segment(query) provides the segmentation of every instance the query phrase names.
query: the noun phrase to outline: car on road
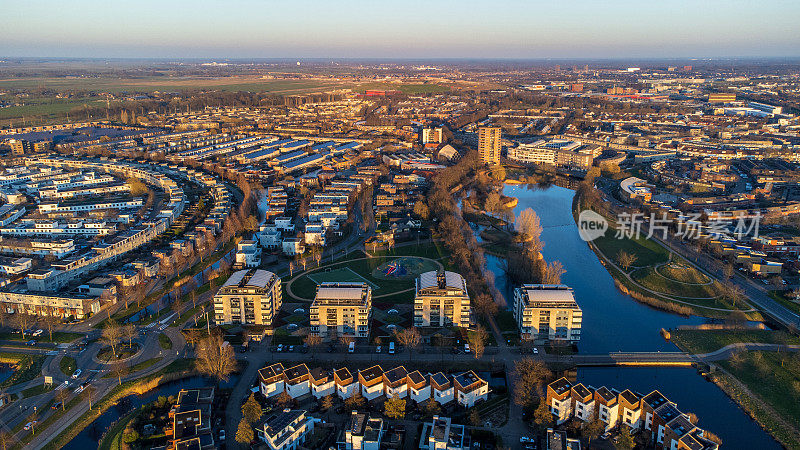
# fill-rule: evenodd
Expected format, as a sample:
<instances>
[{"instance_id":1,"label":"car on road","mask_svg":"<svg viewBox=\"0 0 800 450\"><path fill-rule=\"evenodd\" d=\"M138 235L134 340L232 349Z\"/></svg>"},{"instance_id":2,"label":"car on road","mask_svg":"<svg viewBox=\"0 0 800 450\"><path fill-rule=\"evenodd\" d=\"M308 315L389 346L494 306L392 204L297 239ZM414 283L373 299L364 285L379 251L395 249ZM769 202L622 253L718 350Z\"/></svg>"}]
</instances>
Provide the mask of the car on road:
<instances>
[{"instance_id":1,"label":"car on road","mask_svg":"<svg viewBox=\"0 0 800 450\"><path fill-rule=\"evenodd\" d=\"M294 345L290 345L288 351L290 352L294 352L294 347L295 349Z\"/></svg>"},{"instance_id":2,"label":"car on road","mask_svg":"<svg viewBox=\"0 0 800 450\"><path fill-rule=\"evenodd\" d=\"M219 433L219 440L221 441L225 441L226 437L225 431L223 428Z\"/></svg>"},{"instance_id":3,"label":"car on road","mask_svg":"<svg viewBox=\"0 0 800 450\"><path fill-rule=\"evenodd\" d=\"M51 407L51 409L55 410L61 407L62 402L55 402Z\"/></svg>"},{"instance_id":4,"label":"car on road","mask_svg":"<svg viewBox=\"0 0 800 450\"><path fill-rule=\"evenodd\" d=\"M537 354L539 353L538 348L533 348L533 354Z\"/></svg>"},{"instance_id":5,"label":"car on road","mask_svg":"<svg viewBox=\"0 0 800 450\"><path fill-rule=\"evenodd\" d=\"M82 371L81 369L77 369L72 375L73 380L74 379L76 379L81 376Z\"/></svg>"},{"instance_id":6,"label":"car on road","mask_svg":"<svg viewBox=\"0 0 800 450\"><path fill-rule=\"evenodd\" d=\"M464 346L464 353L469 354L470 352L470 348L468 343L465 343Z\"/></svg>"},{"instance_id":7,"label":"car on road","mask_svg":"<svg viewBox=\"0 0 800 450\"><path fill-rule=\"evenodd\" d=\"M32 335L33 337L37 337L43 334L44 330L40 329L37 329Z\"/></svg>"},{"instance_id":8,"label":"car on road","mask_svg":"<svg viewBox=\"0 0 800 450\"><path fill-rule=\"evenodd\" d=\"M355 349L355 344L354 342L350 342L348 352L350 353L354 353Z\"/></svg>"},{"instance_id":9,"label":"car on road","mask_svg":"<svg viewBox=\"0 0 800 450\"><path fill-rule=\"evenodd\" d=\"M382 348L380 345L376 347L376 353L381 353L382 349Z\"/></svg>"},{"instance_id":10,"label":"car on road","mask_svg":"<svg viewBox=\"0 0 800 450\"><path fill-rule=\"evenodd\" d=\"M84 390L88 384L89 383L84 383L74 390L75 395L76 394L79 394L84 391Z\"/></svg>"},{"instance_id":11,"label":"car on road","mask_svg":"<svg viewBox=\"0 0 800 450\"><path fill-rule=\"evenodd\" d=\"M279 344L276 350L278 352L282 352L283 350L283 344Z\"/></svg>"},{"instance_id":12,"label":"car on road","mask_svg":"<svg viewBox=\"0 0 800 450\"><path fill-rule=\"evenodd\" d=\"M28 345L32 346L36 345L36 341L35 340L31 340L27 342L26 345Z\"/></svg>"},{"instance_id":13,"label":"car on road","mask_svg":"<svg viewBox=\"0 0 800 450\"><path fill-rule=\"evenodd\" d=\"M25 425L24 430L28 431L29 430L38 422L34 420L34 421L29 422Z\"/></svg>"}]
</instances>

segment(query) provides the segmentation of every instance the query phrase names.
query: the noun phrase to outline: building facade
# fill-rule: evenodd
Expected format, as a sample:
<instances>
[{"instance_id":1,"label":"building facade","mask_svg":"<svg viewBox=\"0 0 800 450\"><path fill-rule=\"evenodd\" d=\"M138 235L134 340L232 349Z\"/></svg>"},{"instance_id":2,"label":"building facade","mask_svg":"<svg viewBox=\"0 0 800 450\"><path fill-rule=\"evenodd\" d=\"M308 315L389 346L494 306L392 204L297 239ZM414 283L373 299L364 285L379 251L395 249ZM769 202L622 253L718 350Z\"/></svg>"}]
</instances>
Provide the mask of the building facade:
<instances>
[{"instance_id":1,"label":"building facade","mask_svg":"<svg viewBox=\"0 0 800 450\"><path fill-rule=\"evenodd\" d=\"M557 341L575 343L580 340L582 321L582 311L575 300L572 289L564 285L527 284L515 289L514 294L514 317L523 338L539 341L553 342Z\"/></svg>"},{"instance_id":2,"label":"building facade","mask_svg":"<svg viewBox=\"0 0 800 450\"><path fill-rule=\"evenodd\" d=\"M223 285L214 297L215 322L217 325L234 323L256 325L271 325L282 303L281 279L272 272L258 269L249 269L235 272Z\"/></svg>"},{"instance_id":3,"label":"building facade","mask_svg":"<svg viewBox=\"0 0 800 450\"><path fill-rule=\"evenodd\" d=\"M453 326L468 327L470 324L471 308L465 279L459 274L448 271L432 271L421 274L416 280L416 293L414 303L414 327L446 327Z\"/></svg>"},{"instance_id":4,"label":"building facade","mask_svg":"<svg viewBox=\"0 0 800 450\"><path fill-rule=\"evenodd\" d=\"M357 338L365 338L369 336L371 314L372 288L366 283L343 283L327 282L318 285L316 295L310 309L310 332L318 335L327 340L340 336L349 336Z\"/></svg>"},{"instance_id":5,"label":"building facade","mask_svg":"<svg viewBox=\"0 0 800 450\"><path fill-rule=\"evenodd\" d=\"M498 164L500 161L500 155L502 146L501 135L501 128L497 127L480 127L478 130L478 150L481 161L486 164Z\"/></svg>"}]
</instances>

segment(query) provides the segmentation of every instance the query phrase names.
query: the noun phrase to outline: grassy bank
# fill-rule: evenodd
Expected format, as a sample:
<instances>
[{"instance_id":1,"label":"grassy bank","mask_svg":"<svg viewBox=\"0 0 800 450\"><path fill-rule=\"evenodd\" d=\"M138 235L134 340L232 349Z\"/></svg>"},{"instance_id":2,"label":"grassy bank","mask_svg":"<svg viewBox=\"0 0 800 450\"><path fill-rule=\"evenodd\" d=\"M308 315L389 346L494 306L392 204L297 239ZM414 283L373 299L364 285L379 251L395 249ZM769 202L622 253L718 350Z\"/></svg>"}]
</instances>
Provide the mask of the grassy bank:
<instances>
[{"instance_id":1,"label":"grassy bank","mask_svg":"<svg viewBox=\"0 0 800 450\"><path fill-rule=\"evenodd\" d=\"M800 358L772 352L743 352L736 357L718 364L728 373L714 373L714 381L752 417L767 431L789 449L800 449Z\"/></svg>"},{"instance_id":2,"label":"grassy bank","mask_svg":"<svg viewBox=\"0 0 800 450\"><path fill-rule=\"evenodd\" d=\"M194 373L192 360L183 359L174 361L163 369L145 378L123 382L97 403L92 410L88 411L75 421L42 448L47 449L60 449L70 441L87 426L122 398L128 395L135 394L140 395L164 383L189 376Z\"/></svg>"},{"instance_id":3,"label":"grassy bank","mask_svg":"<svg viewBox=\"0 0 800 450\"><path fill-rule=\"evenodd\" d=\"M44 355L32 355L13 353L4 353L0 355L0 362L8 364L14 364L15 368L14 373L7 379L0 383L0 388L6 388L21 383L29 381L41 376L42 366L45 359Z\"/></svg>"},{"instance_id":4,"label":"grassy bank","mask_svg":"<svg viewBox=\"0 0 800 450\"><path fill-rule=\"evenodd\" d=\"M731 344L740 343L794 344L800 344L800 338L781 331L765 330L682 330L670 330L672 341L684 351L695 354L700 354L712 352Z\"/></svg>"}]
</instances>

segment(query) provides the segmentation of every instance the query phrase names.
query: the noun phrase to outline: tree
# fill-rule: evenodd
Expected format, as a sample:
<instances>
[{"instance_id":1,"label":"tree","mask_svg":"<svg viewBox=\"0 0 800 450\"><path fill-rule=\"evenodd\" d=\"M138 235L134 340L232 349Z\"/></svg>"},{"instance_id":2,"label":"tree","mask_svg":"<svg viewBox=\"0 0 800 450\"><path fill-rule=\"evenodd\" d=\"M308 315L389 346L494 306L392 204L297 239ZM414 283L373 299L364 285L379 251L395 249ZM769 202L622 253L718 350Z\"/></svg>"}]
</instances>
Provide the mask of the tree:
<instances>
[{"instance_id":1,"label":"tree","mask_svg":"<svg viewBox=\"0 0 800 450\"><path fill-rule=\"evenodd\" d=\"M3 430L0 430L0 447L4 450L8 450L8 449L12 442L12 436L7 432Z\"/></svg>"},{"instance_id":2,"label":"tree","mask_svg":"<svg viewBox=\"0 0 800 450\"><path fill-rule=\"evenodd\" d=\"M135 442L139 439L139 433L129 425L124 429L122 437L123 442L127 444L131 444Z\"/></svg>"},{"instance_id":3,"label":"tree","mask_svg":"<svg viewBox=\"0 0 800 450\"><path fill-rule=\"evenodd\" d=\"M56 397L61 404L62 410L63 412L65 409L67 399L69 396L69 390L67 389L59 389L56 394Z\"/></svg>"},{"instance_id":4,"label":"tree","mask_svg":"<svg viewBox=\"0 0 800 450\"><path fill-rule=\"evenodd\" d=\"M723 280L726 282L730 280L733 276L734 272L734 268L732 264L731 263L727 263L723 268Z\"/></svg>"},{"instance_id":5,"label":"tree","mask_svg":"<svg viewBox=\"0 0 800 450\"><path fill-rule=\"evenodd\" d=\"M404 347L408 348L410 353L420 345L421 341L421 336L418 330L414 327L409 327L411 328L406 328L399 332L395 329L394 333L398 340Z\"/></svg>"},{"instance_id":6,"label":"tree","mask_svg":"<svg viewBox=\"0 0 800 450\"><path fill-rule=\"evenodd\" d=\"M468 416L468 423L473 426L478 426L481 424L480 415L477 409L475 408L471 408L469 413Z\"/></svg>"},{"instance_id":7,"label":"tree","mask_svg":"<svg viewBox=\"0 0 800 450\"><path fill-rule=\"evenodd\" d=\"M284 391L284 392L277 396L276 401L277 405L284 408L289 406L293 403L294 399L288 393Z\"/></svg>"},{"instance_id":8,"label":"tree","mask_svg":"<svg viewBox=\"0 0 800 450\"><path fill-rule=\"evenodd\" d=\"M242 405L242 412L243 416L249 423L253 423L259 420L262 415L262 410L260 405L255 398L254 394L251 394L246 402Z\"/></svg>"},{"instance_id":9,"label":"tree","mask_svg":"<svg viewBox=\"0 0 800 450\"><path fill-rule=\"evenodd\" d=\"M593 419L586 424L583 430L583 435L588 438L589 442L593 441L602 435L605 431L605 425L596 415Z\"/></svg>"},{"instance_id":10,"label":"tree","mask_svg":"<svg viewBox=\"0 0 800 450\"><path fill-rule=\"evenodd\" d=\"M326 396L322 398L320 408L326 411L332 408L333 406L333 399L332 395L326 395Z\"/></svg>"},{"instance_id":11,"label":"tree","mask_svg":"<svg viewBox=\"0 0 800 450\"><path fill-rule=\"evenodd\" d=\"M192 328L185 331L185 338L188 344L194 346L201 340L202 334L200 330L196 328Z\"/></svg>"},{"instance_id":12,"label":"tree","mask_svg":"<svg viewBox=\"0 0 800 450\"><path fill-rule=\"evenodd\" d=\"M113 320L108 320L106 323L101 336L101 341L112 348L112 352L116 355L116 346L122 336L121 328L117 322Z\"/></svg>"},{"instance_id":13,"label":"tree","mask_svg":"<svg viewBox=\"0 0 800 450\"><path fill-rule=\"evenodd\" d=\"M620 251L617 256L617 261L622 268L627 272L630 268L636 261L639 258L635 254L629 253L625 251Z\"/></svg>"},{"instance_id":14,"label":"tree","mask_svg":"<svg viewBox=\"0 0 800 450\"><path fill-rule=\"evenodd\" d=\"M484 208L488 213L492 213L496 212L500 210L502 205L500 198L500 194L496 192L493 192L488 195L484 204Z\"/></svg>"},{"instance_id":15,"label":"tree","mask_svg":"<svg viewBox=\"0 0 800 450\"><path fill-rule=\"evenodd\" d=\"M25 333L29 326L31 326L34 321L34 317L31 315L21 311L20 307L18 307L16 313L12 316L12 320L16 327L20 330L23 340L25 340Z\"/></svg>"},{"instance_id":16,"label":"tree","mask_svg":"<svg viewBox=\"0 0 800 450\"><path fill-rule=\"evenodd\" d=\"M235 438L236 441L241 444L248 444L252 442L254 438L254 432L252 427L250 423L244 418L242 418L239 423Z\"/></svg>"},{"instance_id":17,"label":"tree","mask_svg":"<svg viewBox=\"0 0 800 450\"><path fill-rule=\"evenodd\" d=\"M322 343L322 337L317 334L309 333L304 340L304 343L308 346L312 353L312 357L314 353L315 354L319 347Z\"/></svg>"},{"instance_id":18,"label":"tree","mask_svg":"<svg viewBox=\"0 0 800 450\"><path fill-rule=\"evenodd\" d=\"M138 333L136 327L132 324L126 324L121 327L121 337L128 341L130 347L132 347L132 339L136 337Z\"/></svg>"},{"instance_id":19,"label":"tree","mask_svg":"<svg viewBox=\"0 0 800 450\"><path fill-rule=\"evenodd\" d=\"M488 294L484 293L481 293L474 298L472 303L476 311L480 314L487 318L493 316L497 313L499 307L492 297Z\"/></svg>"},{"instance_id":20,"label":"tree","mask_svg":"<svg viewBox=\"0 0 800 450\"><path fill-rule=\"evenodd\" d=\"M357 410L363 407L366 402L364 398L357 390L351 397L347 398L344 402L345 407L350 410Z\"/></svg>"},{"instance_id":21,"label":"tree","mask_svg":"<svg viewBox=\"0 0 800 450\"><path fill-rule=\"evenodd\" d=\"M485 343L488 338L488 334L486 330L482 325L478 325L474 331L468 334L468 338L471 350L475 358L476 359L480 359L483 355L485 348Z\"/></svg>"},{"instance_id":22,"label":"tree","mask_svg":"<svg viewBox=\"0 0 800 450\"><path fill-rule=\"evenodd\" d=\"M566 271L562 265L559 261L553 261L546 266L544 272L542 282L544 284L550 284L552 285L561 284L561 277Z\"/></svg>"},{"instance_id":23,"label":"tree","mask_svg":"<svg viewBox=\"0 0 800 450\"><path fill-rule=\"evenodd\" d=\"M633 436L630 432L630 429L626 426L622 426L618 435L618 440L616 443L617 448L624 449L633 449L635 445L635 441Z\"/></svg>"},{"instance_id":24,"label":"tree","mask_svg":"<svg viewBox=\"0 0 800 450\"><path fill-rule=\"evenodd\" d=\"M423 220L427 220L430 216L430 211L427 205L423 201L419 200L415 204L413 210L414 214Z\"/></svg>"},{"instance_id":25,"label":"tree","mask_svg":"<svg viewBox=\"0 0 800 450\"><path fill-rule=\"evenodd\" d=\"M120 361L113 364L111 370L112 374L118 378L119 385L121 385L121 380L128 372L128 367L124 362Z\"/></svg>"},{"instance_id":26,"label":"tree","mask_svg":"<svg viewBox=\"0 0 800 450\"><path fill-rule=\"evenodd\" d=\"M218 382L228 380L229 376L236 368L236 361L232 346L224 340L218 335L211 335L201 340L196 349L196 367L202 373L218 380Z\"/></svg>"},{"instance_id":27,"label":"tree","mask_svg":"<svg viewBox=\"0 0 800 450\"><path fill-rule=\"evenodd\" d=\"M733 307L737 309L737 303L743 300L745 296L743 289L736 284L732 282L727 282L723 287L723 296L730 301Z\"/></svg>"},{"instance_id":28,"label":"tree","mask_svg":"<svg viewBox=\"0 0 800 450\"><path fill-rule=\"evenodd\" d=\"M547 403L542 399L534 412L533 417L534 422L542 428L546 428L552 425L553 420L553 416L548 407Z\"/></svg>"},{"instance_id":29,"label":"tree","mask_svg":"<svg viewBox=\"0 0 800 450\"><path fill-rule=\"evenodd\" d=\"M525 407L531 406L538 398L542 396L542 387L546 381L552 377L552 373L541 360L534 360L529 357L515 361L514 376L514 402L518 405Z\"/></svg>"},{"instance_id":30,"label":"tree","mask_svg":"<svg viewBox=\"0 0 800 450\"><path fill-rule=\"evenodd\" d=\"M438 402L432 398L430 398L422 405L426 415L431 416L437 415L441 413L441 408Z\"/></svg>"},{"instance_id":31,"label":"tree","mask_svg":"<svg viewBox=\"0 0 800 450\"><path fill-rule=\"evenodd\" d=\"M393 397L384 403L385 412L385 416L399 420L405 418L406 406L406 400L397 397Z\"/></svg>"},{"instance_id":32,"label":"tree","mask_svg":"<svg viewBox=\"0 0 800 450\"><path fill-rule=\"evenodd\" d=\"M539 217L532 208L526 208L520 213L515 222L515 227L518 233L524 236L526 240L539 240L542 232L542 228Z\"/></svg>"}]
</instances>

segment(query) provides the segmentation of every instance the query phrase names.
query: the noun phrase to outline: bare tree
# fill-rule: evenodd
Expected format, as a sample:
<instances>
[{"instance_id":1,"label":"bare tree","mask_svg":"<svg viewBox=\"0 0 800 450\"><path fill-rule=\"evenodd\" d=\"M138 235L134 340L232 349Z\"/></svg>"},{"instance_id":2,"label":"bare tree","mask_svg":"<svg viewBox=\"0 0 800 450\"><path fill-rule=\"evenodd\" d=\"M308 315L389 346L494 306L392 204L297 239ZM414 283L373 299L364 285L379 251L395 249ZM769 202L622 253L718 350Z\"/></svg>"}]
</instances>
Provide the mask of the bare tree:
<instances>
[{"instance_id":1,"label":"bare tree","mask_svg":"<svg viewBox=\"0 0 800 450\"><path fill-rule=\"evenodd\" d=\"M532 406L538 398L542 397L544 383L552 377L552 373L541 360L533 360L530 356L515 362L514 377L514 402L519 405L525 407Z\"/></svg>"},{"instance_id":2,"label":"bare tree","mask_svg":"<svg viewBox=\"0 0 800 450\"><path fill-rule=\"evenodd\" d=\"M235 371L237 365L232 346L224 340L218 335L213 335L201 340L196 349L197 358L195 364L200 372L220 381L227 381L231 373Z\"/></svg>"},{"instance_id":3,"label":"bare tree","mask_svg":"<svg viewBox=\"0 0 800 450\"><path fill-rule=\"evenodd\" d=\"M639 258L635 254L629 253L625 251L620 251L617 256L617 261L623 269L627 272L630 268L636 261Z\"/></svg>"},{"instance_id":4,"label":"bare tree","mask_svg":"<svg viewBox=\"0 0 800 450\"><path fill-rule=\"evenodd\" d=\"M488 339L488 334L486 330L482 325L478 325L473 332L469 333L468 337L469 343L475 359L480 359L483 355L485 348L485 344Z\"/></svg>"},{"instance_id":5,"label":"bare tree","mask_svg":"<svg viewBox=\"0 0 800 450\"><path fill-rule=\"evenodd\" d=\"M121 361L117 361L119 362L114 363L111 368L111 372L114 376L118 378L119 385L121 385L121 379L128 374L129 369L126 363Z\"/></svg>"},{"instance_id":6,"label":"bare tree","mask_svg":"<svg viewBox=\"0 0 800 450\"><path fill-rule=\"evenodd\" d=\"M418 330L414 327L406 328L399 332L395 329L394 333L399 342L405 347L409 349L409 359L412 352L420 345L421 341L421 336Z\"/></svg>"},{"instance_id":7,"label":"bare tree","mask_svg":"<svg viewBox=\"0 0 800 450\"><path fill-rule=\"evenodd\" d=\"M542 228L539 217L532 208L525 208L520 214L516 219L515 224L516 231L525 237L526 240L539 240L543 229Z\"/></svg>"},{"instance_id":8,"label":"bare tree","mask_svg":"<svg viewBox=\"0 0 800 450\"><path fill-rule=\"evenodd\" d=\"M563 266L559 261L553 261L546 266L544 272L542 282L545 284L561 284L561 277L566 271Z\"/></svg>"},{"instance_id":9,"label":"bare tree","mask_svg":"<svg viewBox=\"0 0 800 450\"><path fill-rule=\"evenodd\" d=\"M55 309L49 305L47 308L47 312L43 319L46 327L49 334L49 339L52 343L53 339L53 329L60 324L60 318L55 315Z\"/></svg>"},{"instance_id":10,"label":"bare tree","mask_svg":"<svg viewBox=\"0 0 800 450\"><path fill-rule=\"evenodd\" d=\"M56 394L57 399L61 403L62 411L65 410L66 403L69 396L69 390L65 388L63 389L59 389Z\"/></svg>"},{"instance_id":11,"label":"bare tree","mask_svg":"<svg viewBox=\"0 0 800 450\"><path fill-rule=\"evenodd\" d=\"M12 316L12 320L16 327L20 330L23 340L25 340L25 333L27 329L31 326L34 321L35 317L31 315L21 311L20 307L18 307L16 313Z\"/></svg>"},{"instance_id":12,"label":"bare tree","mask_svg":"<svg viewBox=\"0 0 800 450\"><path fill-rule=\"evenodd\" d=\"M122 337L122 333L120 325L116 321L110 320L106 322L106 323L101 335L101 341L112 348L112 352L116 355L116 346Z\"/></svg>"},{"instance_id":13,"label":"bare tree","mask_svg":"<svg viewBox=\"0 0 800 450\"><path fill-rule=\"evenodd\" d=\"M129 347L132 347L132 339L137 336L137 331L136 327L132 324L125 324L120 329L121 338L128 340Z\"/></svg>"},{"instance_id":14,"label":"bare tree","mask_svg":"<svg viewBox=\"0 0 800 450\"><path fill-rule=\"evenodd\" d=\"M489 317L494 316L497 312L499 308L497 304L491 296L487 294L483 293L476 296L473 300L473 305L478 313L483 315L485 317Z\"/></svg>"}]
</instances>

